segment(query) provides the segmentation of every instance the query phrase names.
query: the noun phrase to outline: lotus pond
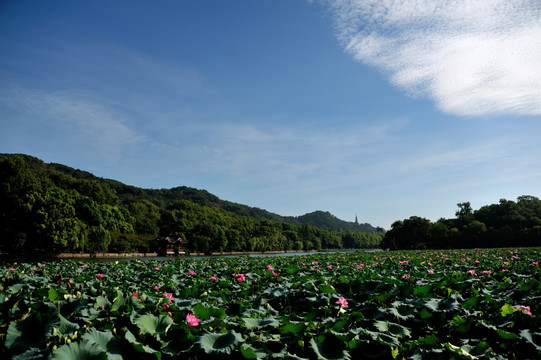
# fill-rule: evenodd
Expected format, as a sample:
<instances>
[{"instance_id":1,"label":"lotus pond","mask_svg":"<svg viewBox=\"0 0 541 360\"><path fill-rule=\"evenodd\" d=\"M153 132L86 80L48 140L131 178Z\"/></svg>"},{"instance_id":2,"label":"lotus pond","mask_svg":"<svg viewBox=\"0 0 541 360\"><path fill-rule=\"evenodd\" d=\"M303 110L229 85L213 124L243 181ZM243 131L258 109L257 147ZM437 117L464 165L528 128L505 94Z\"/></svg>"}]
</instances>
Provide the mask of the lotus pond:
<instances>
[{"instance_id":1,"label":"lotus pond","mask_svg":"<svg viewBox=\"0 0 541 360\"><path fill-rule=\"evenodd\" d=\"M238 257L203 259L132 260L117 262L91 262L68 260L45 263L13 263L0 269L0 358L27 359L49 358L56 359L199 359L214 358L365 359L537 359L541 358L541 312L540 249L483 249L472 250L335 253L284 257Z\"/></svg>"}]
</instances>

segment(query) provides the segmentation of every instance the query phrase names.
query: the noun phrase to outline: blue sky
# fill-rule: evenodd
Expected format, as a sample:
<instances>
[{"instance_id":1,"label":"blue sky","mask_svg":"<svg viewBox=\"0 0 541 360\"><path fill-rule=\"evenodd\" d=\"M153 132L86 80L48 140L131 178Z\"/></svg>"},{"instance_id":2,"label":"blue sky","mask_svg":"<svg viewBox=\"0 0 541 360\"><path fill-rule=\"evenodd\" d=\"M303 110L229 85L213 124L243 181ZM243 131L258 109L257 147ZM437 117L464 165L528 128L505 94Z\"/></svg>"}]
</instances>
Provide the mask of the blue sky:
<instances>
[{"instance_id":1,"label":"blue sky","mask_svg":"<svg viewBox=\"0 0 541 360\"><path fill-rule=\"evenodd\" d=\"M317 210L328 211L342 219L353 221L356 213L360 221L388 229L394 221L417 215L433 220L454 217L458 202L470 201L474 209L506 199L514 200L521 195L541 196L541 3L537 0L435 1L352 0L344 1L269 0L203 1L0 1L0 153L23 153L145 188L169 188L183 185L207 190L220 198L262 208L284 215L299 215Z\"/></svg>"}]
</instances>

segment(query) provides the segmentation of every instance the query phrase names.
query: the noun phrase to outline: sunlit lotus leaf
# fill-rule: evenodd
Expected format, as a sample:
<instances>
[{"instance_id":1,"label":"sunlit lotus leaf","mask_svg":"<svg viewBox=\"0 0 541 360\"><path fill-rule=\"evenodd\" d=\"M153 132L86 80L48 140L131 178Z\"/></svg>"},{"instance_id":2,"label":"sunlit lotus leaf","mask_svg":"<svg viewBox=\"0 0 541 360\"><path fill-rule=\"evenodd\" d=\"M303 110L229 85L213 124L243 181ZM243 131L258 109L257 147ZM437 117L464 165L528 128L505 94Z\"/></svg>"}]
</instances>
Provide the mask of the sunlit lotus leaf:
<instances>
[{"instance_id":1,"label":"sunlit lotus leaf","mask_svg":"<svg viewBox=\"0 0 541 360\"><path fill-rule=\"evenodd\" d=\"M99 331L93 328L87 333L81 337L86 340L90 343L107 353L107 358L110 360L122 360L122 349L119 342L114 337L110 330L104 331Z\"/></svg>"},{"instance_id":2,"label":"sunlit lotus leaf","mask_svg":"<svg viewBox=\"0 0 541 360\"><path fill-rule=\"evenodd\" d=\"M111 310L114 311L118 311L121 307L126 305L127 303L127 299L124 295L121 290L117 290L116 292L117 294L116 298L115 298L111 307Z\"/></svg>"},{"instance_id":3,"label":"sunlit lotus leaf","mask_svg":"<svg viewBox=\"0 0 541 360\"><path fill-rule=\"evenodd\" d=\"M208 333L203 335L199 338L197 342L204 351L209 354L216 354L221 353L230 354L243 340L240 334L236 333L235 330L224 334Z\"/></svg>"},{"instance_id":4,"label":"sunlit lotus leaf","mask_svg":"<svg viewBox=\"0 0 541 360\"><path fill-rule=\"evenodd\" d=\"M112 304L111 303L106 297L100 295L96 297L96 301L94 305L94 309L98 309L102 310L106 309L110 309Z\"/></svg>"},{"instance_id":5,"label":"sunlit lotus leaf","mask_svg":"<svg viewBox=\"0 0 541 360\"><path fill-rule=\"evenodd\" d=\"M170 326L173 324L173 320L167 315L160 315L157 317L150 313L141 316L136 319L135 323L139 328L142 334L149 334L158 338L165 335Z\"/></svg>"},{"instance_id":6,"label":"sunlit lotus leaf","mask_svg":"<svg viewBox=\"0 0 541 360\"><path fill-rule=\"evenodd\" d=\"M248 329L267 327L275 327L279 326L279 322L275 319L272 317L267 317L265 318L243 318L243 320L245 324Z\"/></svg>"},{"instance_id":7,"label":"sunlit lotus leaf","mask_svg":"<svg viewBox=\"0 0 541 360\"><path fill-rule=\"evenodd\" d=\"M69 344L61 346L52 352L52 360L71 360L75 359L80 360L85 360L104 359L105 352L100 348L90 343L86 340L79 342L73 342Z\"/></svg>"},{"instance_id":8,"label":"sunlit lotus leaf","mask_svg":"<svg viewBox=\"0 0 541 360\"><path fill-rule=\"evenodd\" d=\"M431 310L437 312L445 312L458 310L459 306L458 302L454 301L449 300L451 299L431 299L425 303L425 306Z\"/></svg>"}]
</instances>

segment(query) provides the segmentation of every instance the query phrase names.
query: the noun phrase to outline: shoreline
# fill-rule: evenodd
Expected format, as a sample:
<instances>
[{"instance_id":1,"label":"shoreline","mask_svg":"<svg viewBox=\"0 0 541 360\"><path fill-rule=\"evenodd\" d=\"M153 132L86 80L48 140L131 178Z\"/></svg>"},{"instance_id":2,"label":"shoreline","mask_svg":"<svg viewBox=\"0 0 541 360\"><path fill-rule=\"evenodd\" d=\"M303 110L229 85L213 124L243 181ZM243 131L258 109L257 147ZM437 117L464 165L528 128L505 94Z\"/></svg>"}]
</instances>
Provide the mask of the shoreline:
<instances>
[{"instance_id":1,"label":"shoreline","mask_svg":"<svg viewBox=\"0 0 541 360\"><path fill-rule=\"evenodd\" d=\"M315 250L309 250L307 251L267 251L263 252L259 251L249 252L216 252L209 255L202 253L196 253L173 255L161 255L155 252L151 253L71 253L46 253L24 254L20 254L0 253L0 258L4 259L9 258L15 258L22 259L26 258L30 259L35 258L48 258L52 259L56 258L61 259L71 258L78 259L96 259L135 258L151 258L155 257L172 258L211 256L228 256L251 255L293 254L299 253L315 253L319 251Z\"/></svg>"}]
</instances>

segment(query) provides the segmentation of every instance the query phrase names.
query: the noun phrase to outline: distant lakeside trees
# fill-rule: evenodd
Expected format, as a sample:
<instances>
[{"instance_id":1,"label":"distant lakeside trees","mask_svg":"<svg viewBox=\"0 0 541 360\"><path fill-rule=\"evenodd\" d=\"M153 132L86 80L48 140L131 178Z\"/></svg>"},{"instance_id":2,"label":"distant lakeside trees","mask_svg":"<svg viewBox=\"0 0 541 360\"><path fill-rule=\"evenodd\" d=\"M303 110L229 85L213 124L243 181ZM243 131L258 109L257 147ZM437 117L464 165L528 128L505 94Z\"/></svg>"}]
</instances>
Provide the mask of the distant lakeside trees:
<instances>
[{"instance_id":1,"label":"distant lakeside trees","mask_svg":"<svg viewBox=\"0 0 541 360\"><path fill-rule=\"evenodd\" d=\"M315 250L338 248L361 248L378 247L382 238L383 229L364 224L347 223L345 230L339 230L298 223L298 218L286 218L258 209L223 201L208 192L187 188L149 190L128 186L115 181L98 178L89 173L58 164L47 164L36 158L25 155L0 154L0 252L8 253L95 252L144 252L153 251L153 239L159 236L173 236L187 239L186 251L206 253L238 251ZM330 228L340 226L345 222L332 217L329 213L317 212L313 216ZM196 201L186 200L181 197L188 197ZM359 231L365 228L371 232Z\"/></svg>"},{"instance_id":2,"label":"distant lakeside trees","mask_svg":"<svg viewBox=\"0 0 541 360\"><path fill-rule=\"evenodd\" d=\"M453 219L441 219L436 222L432 222L422 217L414 216L404 220L394 222L390 230L386 232L381 243L382 248L397 249L421 249L430 248L434 249L496 247L526 247L541 246L541 200L533 196L525 195L517 198L516 202L511 200L501 199L498 204L484 206L474 211L469 202L458 203L458 208Z\"/></svg>"}]
</instances>

